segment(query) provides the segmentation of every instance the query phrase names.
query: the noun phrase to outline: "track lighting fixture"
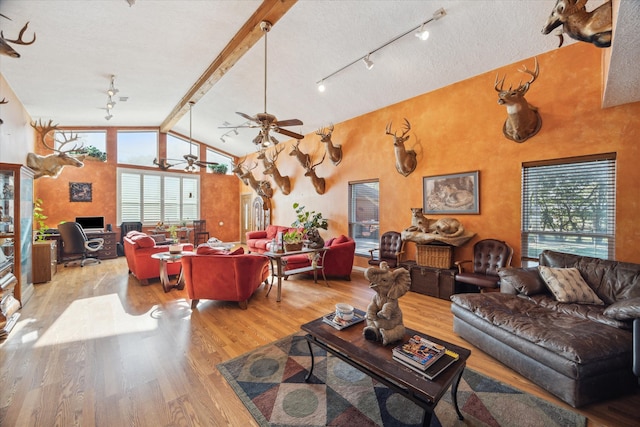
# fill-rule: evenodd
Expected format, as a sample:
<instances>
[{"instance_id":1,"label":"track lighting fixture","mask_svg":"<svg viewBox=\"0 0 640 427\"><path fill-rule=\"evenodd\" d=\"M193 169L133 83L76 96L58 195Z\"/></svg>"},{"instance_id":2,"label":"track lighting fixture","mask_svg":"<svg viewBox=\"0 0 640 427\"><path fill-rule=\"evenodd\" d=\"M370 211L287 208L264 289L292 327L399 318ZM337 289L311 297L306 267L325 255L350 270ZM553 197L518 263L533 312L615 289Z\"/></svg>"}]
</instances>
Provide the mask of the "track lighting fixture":
<instances>
[{"instance_id":1,"label":"track lighting fixture","mask_svg":"<svg viewBox=\"0 0 640 427\"><path fill-rule=\"evenodd\" d=\"M220 137L221 142L226 143L225 137L224 135Z\"/></svg>"},{"instance_id":2,"label":"track lighting fixture","mask_svg":"<svg viewBox=\"0 0 640 427\"><path fill-rule=\"evenodd\" d=\"M328 75L316 83L319 92L324 92L326 88L325 85L325 81L358 62L363 61L369 71L374 64L370 59L370 55L397 41L410 33L415 32L416 37L418 37L422 40L426 40L428 37L428 32L425 28L426 24L439 19L445 16L446 12L444 8L440 8L433 13L432 17L423 22L419 25L410 29L407 31L395 37L363 56L353 61L334 72Z\"/></svg>"},{"instance_id":3,"label":"track lighting fixture","mask_svg":"<svg viewBox=\"0 0 640 427\"><path fill-rule=\"evenodd\" d=\"M113 116L112 113L111 115L109 111L108 113L105 117L106 120L110 120Z\"/></svg>"},{"instance_id":4,"label":"track lighting fixture","mask_svg":"<svg viewBox=\"0 0 640 427\"><path fill-rule=\"evenodd\" d=\"M106 92L108 96L106 107L107 114L105 117L106 120L110 120L113 116L111 113L111 111L114 107L116 103L112 97L120 91L114 87L115 75L111 75L110 84Z\"/></svg>"},{"instance_id":5,"label":"track lighting fixture","mask_svg":"<svg viewBox=\"0 0 640 427\"><path fill-rule=\"evenodd\" d=\"M110 85L107 91L107 93L110 97L113 96L119 92L119 90L114 87L114 83L115 75L112 75Z\"/></svg>"},{"instance_id":6,"label":"track lighting fixture","mask_svg":"<svg viewBox=\"0 0 640 427\"><path fill-rule=\"evenodd\" d=\"M109 109L113 109L116 103L112 99L110 95L108 98L107 106L106 104L108 110Z\"/></svg>"},{"instance_id":7,"label":"track lighting fixture","mask_svg":"<svg viewBox=\"0 0 640 427\"><path fill-rule=\"evenodd\" d=\"M370 59L370 54L366 54L368 55L362 59L367 69L370 70L373 68L374 64Z\"/></svg>"}]
</instances>

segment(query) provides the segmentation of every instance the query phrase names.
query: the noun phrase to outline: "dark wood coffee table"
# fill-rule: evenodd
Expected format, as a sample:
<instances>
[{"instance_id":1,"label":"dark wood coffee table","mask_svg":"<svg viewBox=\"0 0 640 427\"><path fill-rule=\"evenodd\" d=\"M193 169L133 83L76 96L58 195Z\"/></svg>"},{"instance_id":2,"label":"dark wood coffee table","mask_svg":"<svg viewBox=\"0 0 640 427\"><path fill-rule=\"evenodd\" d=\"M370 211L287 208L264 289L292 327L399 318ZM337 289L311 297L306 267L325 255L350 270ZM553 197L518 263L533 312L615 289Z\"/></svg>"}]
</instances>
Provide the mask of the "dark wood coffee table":
<instances>
[{"instance_id":1,"label":"dark wood coffee table","mask_svg":"<svg viewBox=\"0 0 640 427\"><path fill-rule=\"evenodd\" d=\"M308 341L312 364L307 375L306 380L312 375L314 361L311 344L317 345L362 372L381 382L391 389L399 393L424 409L422 426L429 426L434 409L445 392L451 385L451 395L459 420L464 419L457 404L457 389L468 358L472 354L470 350L414 330L407 328L405 340L415 334L421 335L454 351L460 355L459 360L442 372L433 380L428 380L421 375L397 362L392 359L392 349L395 345L383 346L381 342L374 342L365 340L362 333L364 322L352 326L342 330L338 330L325 323L320 318L301 326L302 330L307 333L305 337Z\"/></svg>"}]
</instances>

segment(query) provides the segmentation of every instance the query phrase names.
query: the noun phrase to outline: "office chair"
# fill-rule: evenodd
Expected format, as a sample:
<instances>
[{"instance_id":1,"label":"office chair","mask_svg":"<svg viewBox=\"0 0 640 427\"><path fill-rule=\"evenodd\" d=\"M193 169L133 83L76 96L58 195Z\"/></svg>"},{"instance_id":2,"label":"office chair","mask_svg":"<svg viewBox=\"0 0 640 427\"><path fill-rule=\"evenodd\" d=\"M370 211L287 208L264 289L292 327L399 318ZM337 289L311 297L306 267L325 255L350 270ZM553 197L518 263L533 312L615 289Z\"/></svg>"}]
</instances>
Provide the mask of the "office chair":
<instances>
[{"instance_id":1,"label":"office chair","mask_svg":"<svg viewBox=\"0 0 640 427\"><path fill-rule=\"evenodd\" d=\"M101 263L97 256L97 252L104 247L104 238L99 238L89 239L80 224L73 222L67 222L59 225L58 229L62 242L62 261L67 268L68 263L74 261L79 261L82 268L87 260L92 260Z\"/></svg>"}]
</instances>

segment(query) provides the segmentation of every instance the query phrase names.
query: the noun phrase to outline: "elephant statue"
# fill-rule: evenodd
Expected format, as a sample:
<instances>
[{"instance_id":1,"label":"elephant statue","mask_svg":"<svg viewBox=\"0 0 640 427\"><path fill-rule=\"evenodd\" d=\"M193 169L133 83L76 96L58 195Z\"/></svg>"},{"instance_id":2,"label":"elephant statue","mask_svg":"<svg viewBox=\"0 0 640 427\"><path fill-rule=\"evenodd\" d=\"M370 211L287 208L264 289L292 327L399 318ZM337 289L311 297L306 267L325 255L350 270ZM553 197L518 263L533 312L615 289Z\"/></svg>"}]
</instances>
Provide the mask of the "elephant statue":
<instances>
[{"instance_id":1,"label":"elephant statue","mask_svg":"<svg viewBox=\"0 0 640 427\"><path fill-rule=\"evenodd\" d=\"M371 341L382 341L384 346L404 338L405 330L402 313L397 300L410 289L411 280L409 271L403 268L390 270L386 262L382 262L379 267L369 267L363 275L371 282L370 287L376 292L367 308L366 319L366 325L363 331L364 338Z\"/></svg>"}]
</instances>

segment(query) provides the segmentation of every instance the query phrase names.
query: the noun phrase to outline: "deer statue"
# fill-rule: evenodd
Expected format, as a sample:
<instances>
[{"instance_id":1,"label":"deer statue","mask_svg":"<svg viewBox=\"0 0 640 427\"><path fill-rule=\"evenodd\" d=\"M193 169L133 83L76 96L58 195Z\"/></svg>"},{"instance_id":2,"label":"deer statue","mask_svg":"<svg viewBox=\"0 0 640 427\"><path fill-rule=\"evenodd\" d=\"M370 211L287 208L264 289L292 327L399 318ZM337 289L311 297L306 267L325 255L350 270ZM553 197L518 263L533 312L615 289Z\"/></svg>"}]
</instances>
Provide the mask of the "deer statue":
<instances>
[{"instance_id":1,"label":"deer statue","mask_svg":"<svg viewBox=\"0 0 640 427\"><path fill-rule=\"evenodd\" d=\"M332 133L334 129L333 124L330 124L329 129L321 128L316 131L317 135L321 136L321 142L326 145L326 151L329 155L331 162L336 166L341 162L342 158L342 149L341 145L333 145L331 138Z\"/></svg>"},{"instance_id":2,"label":"deer statue","mask_svg":"<svg viewBox=\"0 0 640 427\"><path fill-rule=\"evenodd\" d=\"M318 165L322 164L326 156L326 151L319 163L314 164L313 165L310 156L308 162L305 166L306 171L304 175L310 177L317 194L324 195L326 183L324 178L317 176L315 169Z\"/></svg>"},{"instance_id":3,"label":"deer statue","mask_svg":"<svg viewBox=\"0 0 640 427\"><path fill-rule=\"evenodd\" d=\"M0 101L0 105L7 104L9 101L4 98ZM0 117L0 125L3 124L3 121Z\"/></svg>"},{"instance_id":4,"label":"deer statue","mask_svg":"<svg viewBox=\"0 0 640 427\"><path fill-rule=\"evenodd\" d=\"M71 155L70 153L80 151L83 147L76 144L70 149L63 150L63 147L72 142L78 140L78 135L71 132L69 136L62 132L53 133L54 142L53 147L46 143L46 138L47 134L58 129L57 124L53 125L51 119L47 124L43 125L41 121L37 123L32 122L31 125L40 135L40 139L44 146L56 153L44 156L33 153L27 153L27 166L35 171L34 178L47 177L57 178L64 166L68 166L83 167L84 155L76 156ZM62 140L55 139L57 135L61 136ZM59 148L54 147L58 142Z\"/></svg>"},{"instance_id":5,"label":"deer statue","mask_svg":"<svg viewBox=\"0 0 640 427\"><path fill-rule=\"evenodd\" d=\"M23 36L28 27L29 22L27 22L20 31L17 39L13 40L5 38L3 33L4 32L0 31L0 55L4 55L15 58L20 58L20 54L15 50L11 47L9 43L20 45L29 45L33 44L36 40L36 35L34 32L33 39L29 42L23 41ZM4 15L0 14L4 18L11 20L11 19Z\"/></svg>"},{"instance_id":6,"label":"deer statue","mask_svg":"<svg viewBox=\"0 0 640 427\"><path fill-rule=\"evenodd\" d=\"M264 169L263 173L267 175L271 175L283 194L286 195L290 194L291 189L290 178L287 176L282 176L279 171L275 163L279 155L284 149L284 146L283 144L279 150L276 145L274 153L271 157L264 150L257 156L263 160Z\"/></svg>"},{"instance_id":7,"label":"deer statue","mask_svg":"<svg viewBox=\"0 0 640 427\"><path fill-rule=\"evenodd\" d=\"M576 40L592 43L596 46L601 48L611 46L612 34L612 10L611 1L607 1L590 12L586 12L586 6L587 0L557 0L556 4L541 32L546 35L556 28L562 25L562 32L558 34L560 38L559 47L561 47L564 41L562 33L566 33L572 38Z\"/></svg>"},{"instance_id":8,"label":"deer statue","mask_svg":"<svg viewBox=\"0 0 640 427\"><path fill-rule=\"evenodd\" d=\"M503 126L503 133L507 138L519 143L521 143L538 133L541 127L542 121L536 107L532 106L526 101L525 96L531 85L539 75L539 66L536 58L535 63L535 69L532 71L525 68L517 70L532 76L530 80L524 84L520 84L515 90L510 86L508 90L503 89L504 81L506 76L499 80L497 75L494 88L498 93L498 104L506 106L508 116Z\"/></svg>"},{"instance_id":9,"label":"deer statue","mask_svg":"<svg viewBox=\"0 0 640 427\"><path fill-rule=\"evenodd\" d=\"M394 149L396 161L396 168L399 173L406 177L414 171L417 165L416 151L412 150L406 150L404 144L410 137L407 133L410 131L411 127L409 122L405 117L404 122L402 135L398 136L395 132L391 133L392 122L389 122L386 128L386 134L392 136L394 141Z\"/></svg>"},{"instance_id":10,"label":"deer statue","mask_svg":"<svg viewBox=\"0 0 640 427\"><path fill-rule=\"evenodd\" d=\"M299 149L300 140L296 140L298 141L294 144L292 144L292 151L288 154L291 156L295 156L301 165L306 168L307 165L310 164L310 158L308 154L304 153L301 151Z\"/></svg>"}]
</instances>

